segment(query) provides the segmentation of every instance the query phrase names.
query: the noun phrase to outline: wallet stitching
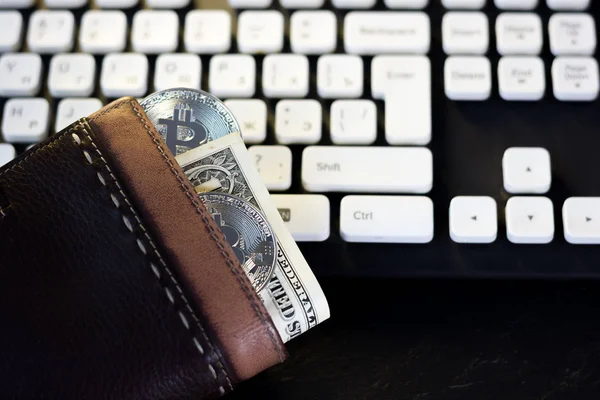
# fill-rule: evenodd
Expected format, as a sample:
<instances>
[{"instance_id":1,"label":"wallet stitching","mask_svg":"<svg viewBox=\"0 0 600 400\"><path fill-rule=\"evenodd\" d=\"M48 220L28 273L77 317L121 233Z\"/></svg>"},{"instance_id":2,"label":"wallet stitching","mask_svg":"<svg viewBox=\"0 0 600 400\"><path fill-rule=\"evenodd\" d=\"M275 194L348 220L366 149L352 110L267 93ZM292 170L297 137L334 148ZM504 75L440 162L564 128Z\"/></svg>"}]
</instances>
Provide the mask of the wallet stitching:
<instances>
[{"instance_id":1,"label":"wallet stitching","mask_svg":"<svg viewBox=\"0 0 600 400\"><path fill-rule=\"evenodd\" d=\"M212 238L219 248L221 253L224 257L227 264L233 273L242 289L250 301L253 308L256 314L265 328L270 339L278 355L280 362L284 362L284 357L280 347L277 342L268 324L264 314L256 302L252 295L253 289L249 288L225 250L225 247L210 224L206 215L195 198L190 192L185 183L167 156L161 143L149 128L144 118L138 110L134 102L131 102L131 106L140 119L149 135L157 146L158 149L178 181L185 195L188 197L203 221Z\"/></svg>"},{"instance_id":2,"label":"wallet stitching","mask_svg":"<svg viewBox=\"0 0 600 400\"><path fill-rule=\"evenodd\" d=\"M195 320L196 324L211 350L214 351L209 339L199 321L195 316L180 286L168 268L164 260L158 251L148 232L145 228L113 173L101 152L94 142L92 138L83 125L81 124L82 130L98 155L111 179L114 183L123 199L136 221L138 226L142 231L148 242L153 247L153 252L177 289L180 298L185 304L186 308ZM216 383L218 383L218 376L212 364L204 358L204 351L196 337L192 334L194 344L207 363L210 372ZM191 334L191 328L188 320L181 310L177 312L183 325ZM228 388L232 391L232 383L217 356L217 362L224 375ZM138 248L144 256L148 256L148 251L141 240L138 237L137 242ZM167 287L164 287L168 299L175 306L175 302L172 293ZM150 260L150 266L159 281L160 279L160 273L154 264ZM133 228L123 214L124 223L128 230L133 233ZM101 184L108 189L106 182L100 173L98 177ZM112 200L116 208L120 208L120 203L113 198ZM218 388L221 395L226 392L221 384ZM85 158L89 161L89 154L84 149L83 153Z\"/></svg>"},{"instance_id":3,"label":"wallet stitching","mask_svg":"<svg viewBox=\"0 0 600 400\"><path fill-rule=\"evenodd\" d=\"M85 128L81 119L79 123L75 124L68 130L61 133L57 133L55 137L42 145L38 147L20 161L4 171L0 171L0 178L17 167L25 163L39 152L54 143L62 139L68 134L77 135L73 133L76 129L81 128L98 154L109 174L113 180L124 200L129 207L139 227L144 233L165 271L169 274L172 281L179 292L181 298L185 303L188 310L194 319L200 331L203 335L208 345L216 355L209 339L199 321L194 314L178 283L175 279L165 263L146 230L128 200L102 154ZM217 355L217 361L225 377L229 390L233 389L232 384ZM192 334L194 344L202 356L204 356L204 350L196 337ZM181 311L177 311L184 326L191 332L189 324L186 318ZM211 363L206 360L209 370L217 383L217 374ZM160 274L154 263L150 262L150 266L160 283ZM138 238L137 243L140 250L147 257L147 251L140 240ZM133 233L133 228L130 223L126 220L126 216L122 215L125 224L128 230ZM165 287L165 291L172 304L175 305L174 299L169 289ZM107 187L104 177L98 172L98 179L104 187ZM120 208L120 203L110 194L115 207ZM221 395L225 394L224 386L219 386L218 388ZM84 150L83 153L87 161L90 156L88 152ZM6 216L4 211L0 208L1 220ZM75 145L80 145L82 141L74 139ZM120 105L119 104L110 108L112 109Z\"/></svg>"}]
</instances>

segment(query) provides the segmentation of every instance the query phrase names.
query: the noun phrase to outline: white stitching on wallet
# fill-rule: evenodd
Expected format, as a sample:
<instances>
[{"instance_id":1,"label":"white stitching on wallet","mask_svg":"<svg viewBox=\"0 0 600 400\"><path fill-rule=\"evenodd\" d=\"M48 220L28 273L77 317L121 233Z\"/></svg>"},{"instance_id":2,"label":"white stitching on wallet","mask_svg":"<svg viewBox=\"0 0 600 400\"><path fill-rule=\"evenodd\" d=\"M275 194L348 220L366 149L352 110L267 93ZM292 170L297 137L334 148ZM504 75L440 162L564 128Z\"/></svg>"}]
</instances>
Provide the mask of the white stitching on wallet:
<instances>
[{"instance_id":1,"label":"white stitching on wallet","mask_svg":"<svg viewBox=\"0 0 600 400\"><path fill-rule=\"evenodd\" d=\"M74 140L76 145L80 145L81 144L81 140L79 136L75 133L72 133L72 137Z\"/></svg>"},{"instance_id":2,"label":"white stitching on wallet","mask_svg":"<svg viewBox=\"0 0 600 400\"><path fill-rule=\"evenodd\" d=\"M97 174L97 176L103 186L106 186L106 182L103 176L99 171Z\"/></svg>"},{"instance_id":3,"label":"white stitching on wallet","mask_svg":"<svg viewBox=\"0 0 600 400\"><path fill-rule=\"evenodd\" d=\"M150 263L150 266L153 271L158 279L160 279L160 272L157 267L156 267L154 263Z\"/></svg>"},{"instance_id":4,"label":"white stitching on wallet","mask_svg":"<svg viewBox=\"0 0 600 400\"><path fill-rule=\"evenodd\" d=\"M184 314L180 311L179 312L179 316L182 321L182 322L187 329L189 330L190 326L188 321Z\"/></svg>"},{"instance_id":5,"label":"white stitching on wallet","mask_svg":"<svg viewBox=\"0 0 600 400\"><path fill-rule=\"evenodd\" d=\"M165 287L165 292L170 302L173 304L175 303L174 298L171 291L168 287Z\"/></svg>"},{"instance_id":6,"label":"white stitching on wallet","mask_svg":"<svg viewBox=\"0 0 600 400\"><path fill-rule=\"evenodd\" d=\"M127 216L123 215L123 218L122 218L125 225L130 232L133 232L133 227L130 220Z\"/></svg>"},{"instance_id":7,"label":"white stitching on wallet","mask_svg":"<svg viewBox=\"0 0 600 400\"><path fill-rule=\"evenodd\" d=\"M212 365L209 365L209 369L214 378L216 379L217 375L214 368L213 369Z\"/></svg>"},{"instance_id":8,"label":"white stitching on wallet","mask_svg":"<svg viewBox=\"0 0 600 400\"><path fill-rule=\"evenodd\" d=\"M90 153L85 150L84 149L83 153L86 159L89 164L92 164L92 159Z\"/></svg>"},{"instance_id":9,"label":"white stitching on wallet","mask_svg":"<svg viewBox=\"0 0 600 400\"><path fill-rule=\"evenodd\" d=\"M147 255L147 251L143 243L140 239L137 239L137 244L139 248L144 255Z\"/></svg>"},{"instance_id":10,"label":"white stitching on wallet","mask_svg":"<svg viewBox=\"0 0 600 400\"><path fill-rule=\"evenodd\" d=\"M193 339L194 343L198 349L199 351L202 355L204 354L204 350L203 348L197 339L197 338L194 337Z\"/></svg>"},{"instance_id":11,"label":"white stitching on wallet","mask_svg":"<svg viewBox=\"0 0 600 400\"><path fill-rule=\"evenodd\" d=\"M110 195L111 199L114 204L116 208L118 208L120 207L120 203L116 196L112 193Z\"/></svg>"},{"instance_id":12,"label":"white stitching on wallet","mask_svg":"<svg viewBox=\"0 0 600 400\"><path fill-rule=\"evenodd\" d=\"M172 282L179 293L179 296L185 305L185 308L194 320L208 344L210 345L209 339L183 293L182 289L168 268L165 262L133 208L127 197L115 177L102 154L87 131L84 128L83 131L103 163L104 167L111 178L136 221L138 227L142 232L147 241L153 249L156 257L169 276ZM181 320L186 329L191 332L189 321L180 309L178 313ZM137 246L144 255L147 256L147 250L140 238L137 238ZM204 350L195 336L192 336L193 341L200 354L204 357ZM123 221L129 231L133 233L133 228L130 220L123 214ZM217 383L217 374L211 363L206 359L208 368ZM169 288L165 287L165 291L170 302L174 305L175 303L173 295ZM232 389L232 385L230 380L222 365L220 365L229 388ZM110 197L118 210L121 204L112 192ZM160 273L154 264L150 262L150 266L157 278L160 279ZM93 161L88 151L83 149L83 154L90 165ZM107 184L102 174L98 172L98 177L103 186L107 188ZM82 143L78 135L73 134L74 143L78 145ZM225 392L223 386L217 388L222 396Z\"/></svg>"}]
</instances>

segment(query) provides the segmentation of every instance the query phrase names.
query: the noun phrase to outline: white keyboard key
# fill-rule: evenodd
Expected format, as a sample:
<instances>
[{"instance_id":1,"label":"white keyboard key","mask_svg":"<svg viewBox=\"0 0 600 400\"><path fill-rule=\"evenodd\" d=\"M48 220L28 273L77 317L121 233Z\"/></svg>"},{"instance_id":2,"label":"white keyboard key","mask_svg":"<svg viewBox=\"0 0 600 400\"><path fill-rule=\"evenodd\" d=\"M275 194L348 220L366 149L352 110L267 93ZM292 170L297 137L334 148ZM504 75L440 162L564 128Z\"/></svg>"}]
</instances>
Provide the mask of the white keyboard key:
<instances>
[{"instance_id":1,"label":"white keyboard key","mask_svg":"<svg viewBox=\"0 0 600 400\"><path fill-rule=\"evenodd\" d=\"M374 6L377 0L332 0L333 7L344 9L365 9L370 8Z\"/></svg>"},{"instance_id":2,"label":"white keyboard key","mask_svg":"<svg viewBox=\"0 0 600 400\"><path fill-rule=\"evenodd\" d=\"M0 56L0 96L8 97L13 96L35 96L39 91L41 86L42 62L40 55L32 53L8 53Z\"/></svg>"},{"instance_id":3,"label":"white keyboard key","mask_svg":"<svg viewBox=\"0 0 600 400\"><path fill-rule=\"evenodd\" d=\"M482 57L453 56L446 60L444 73L445 79L445 92L447 97L452 100L459 101L480 101L487 100L490 96L492 84L491 79L491 65L489 59Z\"/></svg>"},{"instance_id":4,"label":"white keyboard key","mask_svg":"<svg viewBox=\"0 0 600 400\"><path fill-rule=\"evenodd\" d=\"M305 189L312 192L357 192L370 193L374 192L389 193L409 193L422 194L427 193L431 190L433 183L433 162L431 150L424 148L374 147L326 146L309 146L303 150L302 167L302 182Z\"/></svg>"},{"instance_id":5,"label":"white keyboard key","mask_svg":"<svg viewBox=\"0 0 600 400\"><path fill-rule=\"evenodd\" d=\"M389 8L394 9L422 9L426 7L430 0L384 0L385 5Z\"/></svg>"},{"instance_id":6,"label":"white keyboard key","mask_svg":"<svg viewBox=\"0 0 600 400\"><path fill-rule=\"evenodd\" d=\"M44 139L48 135L49 113L49 105L47 100L43 98L30 98L28 99L10 99L5 104L2 125L2 132L6 142L15 143L29 143L38 142Z\"/></svg>"},{"instance_id":7,"label":"white keyboard key","mask_svg":"<svg viewBox=\"0 0 600 400\"><path fill-rule=\"evenodd\" d=\"M227 0L231 8L266 8L270 6L273 0Z\"/></svg>"},{"instance_id":8,"label":"white keyboard key","mask_svg":"<svg viewBox=\"0 0 600 400\"><path fill-rule=\"evenodd\" d=\"M291 151L287 146L251 146L248 150L255 164L257 171L259 172L263 182L269 191L284 191L290 188L292 181L292 155Z\"/></svg>"},{"instance_id":9,"label":"white keyboard key","mask_svg":"<svg viewBox=\"0 0 600 400\"><path fill-rule=\"evenodd\" d=\"M312 144L316 143L321 139L322 131L322 108L320 103L313 99L308 100L282 100L277 103L276 109L275 134L277 142L283 144Z\"/></svg>"},{"instance_id":10,"label":"white keyboard key","mask_svg":"<svg viewBox=\"0 0 600 400\"><path fill-rule=\"evenodd\" d=\"M231 48L231 16L226 10L192 10L186 16L184 36L184 44L187 52L202 54L208 54L225 53Z\"/></svg>"},{"instance_id":11,"label":"white keyboard key","mask_svg":"<svg viewBox=\"0 0 600 400\"><path fill-rule=\"evenodd\" d=\"M255 91L256 64L254 59L251 55L235 54L214 55L210 60L209 73L209 91L214 95L220 97L250 97L254 95Z\"/></svg>"},{"instance_id":12,"label":"white keyboard key","mask_svg":"<svg viewBox=\"0 0 600 400\"><path fill-rule=\"evenodd\" d=\"M73 46L73 39L75 27L74 15L70 11L46 10L38 10L31 15L28 29L27 42L30 51L40 53L50 53L67 52L71 50Z\"/></svg>"},{"instance_id":13,"label":"white keyboard key","mask_svg":"<svg viewBox=\"0 0 600 400\"><path fill-rule=\"evenodd\" d=\"M22 35L23 29L23 18L20 12L16 11L0 11L0 52L17 51L21 46Z\"/></svg>"},{"instance_id":14,"label":"white keyboard key","mask_svg":"<svg viewBox=\"0 0 600 400\"><path fill-rule=\"evenodd\" d=\"M304 97L308 94L309 86L309 66L308 59L305 55L285 54L268 54L263 61L263 76L262 80L263 88L263 92L266 97L278 98L287 97Z\"/></svg>"},{"instance_id":15,"label":"white keyboard key","mask_svg":"<svg viewBox=\"0 0 600 400\"><path fill-rule=\"evenodd\" d=\"M578 11L582 11L588 8L590 4L591 0L546 0L547 6L553 10L563 10Z\"/></svg>"},{"instance_id":16,"label":"white keyboard key","mask_svg":"<svg viewBox=\"0 0 600 400\"><path fill-rule=\"evenodd\" d=\"M330 203L328 198L323 195L295 195L273 194L271 197L281 216L287 228L296 242L321 242L327 240L330 235Z\"/></svg>"},{"instance_id":17,"label":"white keyboard key","mask_svg":"<svg viewBox=\"0 0 600 400\"><path fill-rule=\"evenodd\" d=\"M1 0L0 3L0 8L11 8L9 9L15 8L19 9L32 7L36 1L34 0Z\"/></svg>"},{"instance_id":18,"label":"white keyboard key","mask_svg":"<svg viewBox=\"0 0 600 400\"><path fill-rule=\"evenodd\" d=\"M372 97L376 99L384 99L385 93L390 86L404 84L419 87L426 87L431 80L431 69L430 60L424 56L407 56L385 55L380 55L373 58L371 68L371 81Z\"/></svg>"},{"instance_id":19,"label":"white keyboard key","mask_svg":"<svg viewBox=\"0 0 600 400\"><path fill-rule=\"evenodd\" d=\"M325 0L278 0L282 7L287 8L319 8L323 6Z\"/></svg>"},{"instance_id":20,"label":"white keyboard key","mask_svg":"<svg viewBox=\"0 0 600 400\"><path fill-rule=\"evenodd\" d=\"M141 10L136 13L133 19L132 32L131 40L133 49L136 52L151 54L157 54L175 51L178 45L179 29L179 20L176 12L171 10L164 10L160 11L150 10Z\"/></svg>"},{"instance_id":21,"label":"white keyboard key","mask_svg":"<svg viewBox=\"0 0 600 400\"><path fill-rule=\"evenodd\" d=\"M485 6L486 0L441 0L444 7L448 9L480 9Z\"/></svg>"},{"instance_id":22,"label":"white keyboard key","mask_svg":"<svg viewBox=\"0 0 600 400\"><path fill-rule=\"evenodd\" d=\"M95 5L100 8L113 8L126 9L131 8L137 5L139 0L95 0Z\"/></svg>"},{"instance_id":23,"label":"white keyboard key","mask_svg":"<svg viewBox=\"0 0 600 400\"><path fill-rule=\"evenodd\" d=\"M349 98L360 97L363 93L363 61L361 57L356 55L338 54L320 56L317 65L317 87L320 98Z\"/></svg>"},{"instance_id":24,"label":"white keyboard key","mask_svg":"<svg viewBox=\"0 0 600 400\"><path fill-rule=\"evenodd\" d=\"M145 55L136 53L120 53L118 54L110 54L104 57L100 80L100 85L102 92L106 97L113 98L124 96L131 96L140 97L145 96L147 91L148 65L148 60Z\"/></svg>"},{"instance_id":25,"label":"white keyboard key","mask_svg":"<svg viewBox=\"0 0 600 400\"><path fill-rule=\"evenodd\" d=\"M68 98L60 101L57 108L55 127L55 132L59 132L81 118L88 116L102 108L103 104L98 98Z\"/></svg>"},{"instance_id":26,"label":"white keyboard key","mask_svg":"<svg viewBox=\"0 0 600 400\"><path fill-rule=\"evenodd\" d=\"M84 6L88 4L88 0L44 0L45 4L48 8L79 8Z\"/></svg>"},{"instance_id":27,"label":"white keyboard key","mask_svg":"<svg viewBox=\"0 0 600 400\"><path fill-rule=\"evenodd\" d=\"M179 9L185 7L190 4L190 0L145 0L146 6L150 8L156 8L163 9L161 8L175 9Z\"/></svg>"},{"instance_id":28,"label":"white keyboard key","mask_svg":"<svg viewBox=\"0 0 600 400\"><path fill-rule=\"evenodd\" d=\"M12 144L4 143L0 143L0 167L4 166L4 165L13 160L16 156L16 151L13 145Z\"/></svg>"},{"instance_id":29,"label":"white keyboard key","mask_svg":"<svg viewBox=\"0 0 600 400\"><path fill-rule=\"evenodd\" d=\"M427 145L431 141L432 131L432 93L430 80L415 80L411 81L397 81L391 85L385 95L385 131L386 141L392 145Z\"/></svg>"},{"instance_id":30,"label":"white keyboard key","mask_svg":"<svg viewBox=\"0 0 600 400\"><path fill-rule=\"evenodd\" d=\"M79 53L80 54L59 54L54 56L51 61L48 79L48 87L50 94L54 97L86 97L91 95L95 88L96 64L94 57L92 55Z\"/></svg>"},{"instance_id":31,"label":"white keyboard key","mask_svg":"<svg viewBox=\"0 0 600 400\"><path fill-rule=\"evenodd\" d=\"M332 11L326 10L319 10L317 11L297 11L292 14L290 25L290 40L291 48L294 53L313 54L320 54L333 52L337 44L337 20L335 15Z\"/></svg>"},{"instance_id":32,"label":"white keyboard key","mask_svg":"<svg viewBox=\"0 0 600 400\"><path fill-rule=\"evenodd\" d=\"M340 145L353 144L371 145L376 139L377 133L377 109L375 103L370 100L337 100L332 103L330 113L330 130L332 143Z\"/></svg>"},{"instance_id":33,"label":"white keyboard key","mask_svg":"<svg viewBox=\"0 0 600 400\"><path fill-rule=\"evenodd\" d=\"M82 51L97 54L106 54L112 52L120 52L124 50L127 42L127 19L125 14L121 11L116 10L112 11L107 11L91 10L84 13L81 23L81 27L79 35L79 43Z\"/></svg>"},{"instance_id":34,"label":"white keyboard key","mask_svg":"<svg viewBox=\"0 0 600 400\"><path fill-rule=\"evenodd\" d=\"M508 200L506 207L506 224L508 241L518 244L547 244L553 240L555 228L554 226L553 205L550 199L543 197L513 197Z\"/></svg>"},{"instance_id":35,"label":"white keyboard key","mask_svg":"<svg viewBox=\"0 0 600 400\"><path fill-rule=\"evenodd\" d=\"M157 57L155 70L154 83L154 89L157 91L177 87L181 87L197 89L201 89L201 79L202 71L201 60L199 56L195 54L185 54L162 54Z\"/></svg>"},{"instance_id":36,"label":"white keyboard key","mask_svg":"<svg viewBox=\"0 0 600 400\"><path fill-rule=\"evenodd\" d=\"M348 53L368 55L384 53L414 53L423 54L429 51L431 38L429 17L424 12L396 12L392 11L372 12L353 11L345 15L344 30L345 51Z\"/></svg>"},{"instance_id":37,"label":"white keyboard key","mask_svg":"<svg viewBox=\"0 0 600 400\"><path fill-rule=\"evenodd\" d=\"M498 65L499 93L504 100L511 101L537 101L543 98L546 88L544 62L538 57L516 56L507 56L501 58Z\"/></svg>"},{"instance_id":38,"label":"white keyboard key","mask_svg":"<svg viewBox=\"0 0 600 400\"><path fill-rule=\"evenodd\" d=\"M284 37L284 20L283 16L279 11L271 10L265 11L244 11L240 13L238 20L237 42L239 51L243 53L276 53L281 51L283 47Z\"/></svg>"},{"instance_id":39,"label":"white keyboard key","mask_svg":"<svg viewBox=\"0 0 600 400\"><path fill-rule=\"evenodd\" d=\"M240 126L243 139L246 144L257 144L265 141L267 132L267 107L264 101L260 99L229 99L224 102L226 107L231 111L238 122Z\"/></svg>"},{"instance_id":40,"label":"white keyboard key","mask_svg":"<svg viewBox=\"0 0 600 400\"><path fill-rule=\"evenodd\" d=\"M489 36L488 19L486 15L480 12L449 12L444 15L442 23L443 41L443 47L446 54L485 54L489 46Z\"/></svg>"},{"instance_id":41,"label":"white keyboard key","mask_svg":"<svg viewBox=\"0 0 600 400\"><path fill-rule=\"evenodd\" d=\"M500 9L517 10L531 10L538 6L538 0L494 0L495 6Z\"/></svg>"},{"instance_id":42,"label":"white keyboard key","mask_svg":"<svg viewBox=\"0 0 600 400\"><path fill-rule=\"evenodd\" d=\"M497 50L502 55L515 55L520 54L533 55L537 55L541 52L543 44L543 38L542 23L539 15L531 13L503 13L498 16L496 23L496 30Z\"/></svg>"},{"instance_id":43,"label":"white keyboard key","mask_svg":"<svg viewBox=\"0 0 600 400\"><path fill-rule=\"evenodd\" d=\"M390 243L428 243L432 241L434 234L433 202L428 197L420 196L347 196L342 199L340 209L340 236L347 242Z\"/></svg>"},{"instance_id":44,"label":"white keyboard key","mask_svg":"<svg viewBox=\"0 0 600 400\"><path fill-rule=\"evenodd\" d=\"M593 101L598 98L598 94L600 90L600 85L598 63L595 59L586 57L559 57L554 60L552 68L552 72L554 96L559 100L564 101Z\"/></svg>"},{"instance_id":45,"label":"white keyboard key","mask_svg":"<svg viewBox=\"0 0 600 400\"><path fill-rule=\"evenodd\" d=\"M452 199L449 212L450 215L449 222L450 235L452 240L457 243L491 243L495 241L497 237L498 227L497 208L495 200L491 197L467 196L459 196Z\"/></svg>"},{"instance_id":46,"label":"white keyboard key","mask_svg":"<svg viewBox=\"0 0 600 400\"><path fill-rule=\"evenodd\" d=\"M516 194L528 193L535 194L543 194L549 191L552 179L550 155L546 149L540 148L534 148L514 147L506 150L504 154L502 162L504 185L505 190L509 193Z\"/></svg>"},{"instance_id":47,"label":"white keyboard key","mask_svg":"<svg viewBox=\"0 0 600 400\"><path fill-rule=\"evenodd\" d=\"M600 197L571 197L566 200L563 206L562 213L564 229L564 236L566 241L572 244L600 244Z\"/></svg>"},{"instance_id":48,"label":"white keyboard key","mask_svg":"<svg viewBox=\"0 0 600 400\"><path fill-rule=\"evenodd\" d=\"M559 13L551 16L549 23L550 49L555 56L566 55L593 55L596 48L596 29L593 17L588 14L577 14Z\"/></svg>"}]
</instances>

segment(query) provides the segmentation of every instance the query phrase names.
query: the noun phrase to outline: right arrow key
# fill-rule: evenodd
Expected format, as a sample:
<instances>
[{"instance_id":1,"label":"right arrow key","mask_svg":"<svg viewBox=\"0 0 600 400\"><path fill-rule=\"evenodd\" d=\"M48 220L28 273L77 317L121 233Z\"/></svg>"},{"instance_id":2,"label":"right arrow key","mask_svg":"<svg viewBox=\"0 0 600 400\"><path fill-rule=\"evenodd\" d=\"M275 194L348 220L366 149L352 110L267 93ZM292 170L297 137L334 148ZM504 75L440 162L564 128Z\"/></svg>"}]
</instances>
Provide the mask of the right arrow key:
<instances>
[{"instance_id":1,"label":"right arrow key","mask_svg":"<svg viewBox=\"0 0 600 400\"><path fill-rule=\"evenodd\" d=\"M600 197L571 197L565 201L562 212L563 218L565 240L570 243L575 244L600 244Z\"/></svg>"}]
</instances>

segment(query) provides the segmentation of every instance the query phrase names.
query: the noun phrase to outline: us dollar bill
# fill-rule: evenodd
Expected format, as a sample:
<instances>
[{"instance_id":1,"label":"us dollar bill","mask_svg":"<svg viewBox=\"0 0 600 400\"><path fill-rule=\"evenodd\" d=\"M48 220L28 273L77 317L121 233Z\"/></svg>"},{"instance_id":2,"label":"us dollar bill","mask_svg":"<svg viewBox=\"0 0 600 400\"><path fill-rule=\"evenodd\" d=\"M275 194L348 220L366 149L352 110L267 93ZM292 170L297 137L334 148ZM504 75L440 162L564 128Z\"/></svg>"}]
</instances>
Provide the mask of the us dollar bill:
<instances>
[{"instance_id":1,"label":"us dollar bill","mask_svg":"<svg viewBox=\"0 0 600 400\"><path fill-rule=\"evenodd\" d=\"M239 133L232 133L175 157L198 193L214 192L227 193L241 198L250 203L262 212L271 226L277 239L277 258L274 272L269 281L258 294L269 313L283 341L287 342L329 318L330 312L327 300L317 280L293 238L286 227L265 186Z\"/></svg>"}]
</instances>

